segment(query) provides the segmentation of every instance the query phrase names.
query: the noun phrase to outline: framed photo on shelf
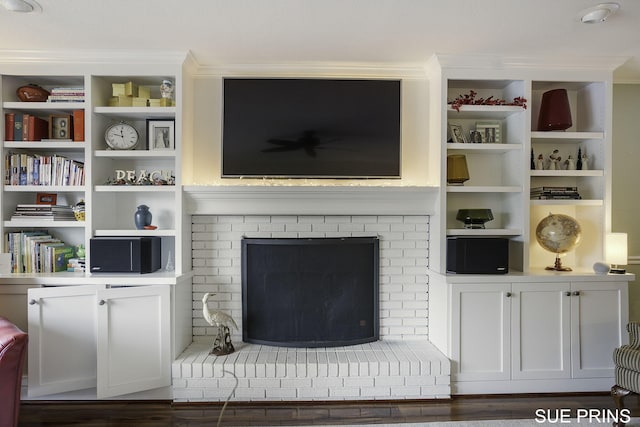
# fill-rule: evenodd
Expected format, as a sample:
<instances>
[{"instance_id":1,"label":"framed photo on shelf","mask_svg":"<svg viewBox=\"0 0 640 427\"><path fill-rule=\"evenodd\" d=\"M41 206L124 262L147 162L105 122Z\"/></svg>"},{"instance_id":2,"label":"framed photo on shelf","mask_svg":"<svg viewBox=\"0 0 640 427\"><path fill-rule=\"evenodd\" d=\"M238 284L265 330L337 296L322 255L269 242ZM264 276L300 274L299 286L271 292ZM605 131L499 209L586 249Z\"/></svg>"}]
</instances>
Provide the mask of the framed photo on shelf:
<instances>
[{"instance_id":1,"label":"framed photo on shelf","mask_svg":"<svg viewBox=\"0 0 640 427\"><path fill-rule=\"evenodd\" d=\"M501 132L501 127L499 122L476 122L476 131L480 132L482 139L482 143L502 143Z\"/></svg>"},{"instance_id":2,"label":"framed photo on shelf","mask_svg":"<svg viewBox=\"0 0 640 427\"><path fill-rule=\"evenodd\" d=\"M147 119L147 146L149 151L175 150L175 120L171 119Z\"/></svg>"},{"instance_id":3,"label":"framed photo on shelf","mask_svg":"<svg viewBox=\"0 0 640 427\"><path fill-rule=\"evenodd\" d=\"M49 135L51 139L66 140L71 140L73 136L72 117L71 115L49 115Z\"/></svg>"},{"instance_id":4,"label":"framed photo on shelf","mask_svg":"<svg viewBox=\"0 0 640 427\"><path fill-rule=\"evenodd\" d=\"M466 137L464 133L463 127L460 125L448 123L449 132L451 141L454 143L466 143L468 142Z\"/></svg>"},{"instance_id":5,"label":"framed photo on shelf","mask_svg":"<svg viewBox=\"0 0 640 427\"><path fill-rule=\"evenodd\" d=\"M57 203L57 194L53 193L37 193L36 196L36 204L43 205L56 205Z\"/></svg>"}]
</instances>

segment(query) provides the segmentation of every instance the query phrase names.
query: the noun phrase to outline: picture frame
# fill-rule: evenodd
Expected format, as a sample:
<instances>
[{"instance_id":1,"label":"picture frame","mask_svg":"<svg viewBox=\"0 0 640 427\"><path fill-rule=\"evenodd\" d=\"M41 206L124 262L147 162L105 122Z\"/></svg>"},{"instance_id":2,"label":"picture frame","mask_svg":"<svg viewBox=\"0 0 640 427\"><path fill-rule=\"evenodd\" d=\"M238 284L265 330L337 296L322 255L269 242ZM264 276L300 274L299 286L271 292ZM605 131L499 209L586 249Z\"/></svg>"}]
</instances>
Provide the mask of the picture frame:
<instances>
[{"instance_id":1,"label":"picture frame","mask_svg":"<svg viewBox=\"0 0 640 427\"><path fill-rule=\"evenodd\" d=\"M451 141L454 143L467 143L468 141L465 134L462 126L457 124L448 123L449 132Z\"/></svg>"},{"instance_id":2,"label":"picture frame","mask_svg":"<svg viewBox=\"0 0 640 427\"><path fill-rule=\"evenodd\" d=\"M482 143L502 143L501 128L501 124L498 122L476 122L476 131L480 132L482 139Z\"/></svg>"},{"instance_id":3,"label":"picture frame","mask_svg":"<svg viewBox=\"0 0 640 427\"><path fill-rule=\"evenodd\" d=\"M57 203L57 194L55 193L37 193L36 196L36 204L41 205L56 205Z\"/></svg>"},{"instance_id":4,"label":"picture frame","mask_svg":"<svg viewBox=\"0 0 640 427\"><path fill-rule=\"evenodd\" d=\"M160 151L175 150L175 120L171 119L147 119L147 146L149 151Z\"/></svg>"},{"instance_id":5,"label":"picture frame","mask_svg":"<svg viewBox=\"0 0 640 427\"><path fill-rule=\"evenodd\" d=\"M50 139L61 140L72 140L73 136L73 129L72 116L65 114L56 114L49 116L49 135Z\"/></svg>"}]
</instances>

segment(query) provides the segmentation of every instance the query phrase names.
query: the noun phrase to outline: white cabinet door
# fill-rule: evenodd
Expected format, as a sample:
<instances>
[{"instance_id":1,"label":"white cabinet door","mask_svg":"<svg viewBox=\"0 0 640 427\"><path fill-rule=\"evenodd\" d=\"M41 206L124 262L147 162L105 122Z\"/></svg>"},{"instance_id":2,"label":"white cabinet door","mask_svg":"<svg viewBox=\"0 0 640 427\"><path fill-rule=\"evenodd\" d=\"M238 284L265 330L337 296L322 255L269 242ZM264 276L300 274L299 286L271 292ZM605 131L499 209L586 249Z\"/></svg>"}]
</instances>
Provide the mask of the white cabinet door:
<instances>
[{"instance_id":1,"label":"white cabinet door","mask_svg":"<svg viewBox=\"0 0 640 427\"><path fill-rule=\"evenodd\" d=\"M569 283L513 283L512 288L513 293L512 302L512 357L513 379L536 379L569 378L571 374L570 363L570 323L571 295Z\"/></svg>"},{"instance_id":2,"label":"white cabinet door","mask_svg":"<svg viewBox=\"0 0 640 427\"><path fill-rule=\"evenodd\" d=\"M98 336L97 351L98 369L97 394L98 398L108 397L166 386L170 385L170 340L171 334L170 289L166 286L142 286L140 287L112 288L98 291Z\"/></svg>"},{"instance_id":3,"label":"white cabinet door","mask_svg":"<svg viewBox=\"0 0 640 427\"><path fill-rule=\"evenodd\" d=\"M572 365L572 377L578 378L614 377L613 350L626 342L626 324L628 320L628 282L596 282L582 283L572 282L571 287L572 294L571 303L571 321L572 345L571 349Z\"/></svg>"},{"instance_id":4,"label":"white cabinet door","mask_svg":"<svg viewBox=\"0 0 640 427\"><path fill-rule=\"evenodd\" d=\"M96 286L77 286L28 289L28 331L29 335L28 354L28 396L38 396L96 387L96 328L95 321L96 299Z\"/></svg>"},{"instance_id":5,"label":"white cabinet door","mask_svg":"<svg viewBox=\"0 0 640 427\"><path fill-rule=\"evenodd\" d=\"M456 381L499 380L508 380L510 376L510 320L511 312L510 305L511 284L454 284L452 288L452 329L453 333L452 346L452 373Z\"/></svg>"}]
</instances>

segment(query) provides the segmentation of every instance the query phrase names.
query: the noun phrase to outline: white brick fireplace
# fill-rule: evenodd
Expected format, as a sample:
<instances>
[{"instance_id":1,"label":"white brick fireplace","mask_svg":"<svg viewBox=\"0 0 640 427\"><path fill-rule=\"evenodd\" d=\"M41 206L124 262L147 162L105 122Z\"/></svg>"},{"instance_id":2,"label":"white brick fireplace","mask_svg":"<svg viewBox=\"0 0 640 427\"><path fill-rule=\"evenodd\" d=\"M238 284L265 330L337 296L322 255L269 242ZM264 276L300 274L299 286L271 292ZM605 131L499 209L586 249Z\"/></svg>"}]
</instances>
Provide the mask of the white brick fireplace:
<instances>
[{"instance_id":1,"label":"white brick fireplace","mask_svg":"<svg viewBox=\"0 0 640 427\"><path fill-rule=\"evenodd\" d=\"M232 373L238 378L238 387L231 400L300 400L441 398L449 396L449 362L428 340L428 279L430 191L422 187L370 188L316 187L212 188L192 187L187 189L192 216L193 282L193 326L194 342L173 364L174 400L179 401L224 401L233 390L235 383ZM316 349L279 348L242 343L241 253L241 237L307 238L312 237L351 237L378 236L380 240L380 341L356 346ZM216 331L203 320L201 297L206 292L216 293L209 301L210 308L222 310L232 315L241 329L232 336L237 352L227 356L208 355Z\"/></svg>"}]
</instances>

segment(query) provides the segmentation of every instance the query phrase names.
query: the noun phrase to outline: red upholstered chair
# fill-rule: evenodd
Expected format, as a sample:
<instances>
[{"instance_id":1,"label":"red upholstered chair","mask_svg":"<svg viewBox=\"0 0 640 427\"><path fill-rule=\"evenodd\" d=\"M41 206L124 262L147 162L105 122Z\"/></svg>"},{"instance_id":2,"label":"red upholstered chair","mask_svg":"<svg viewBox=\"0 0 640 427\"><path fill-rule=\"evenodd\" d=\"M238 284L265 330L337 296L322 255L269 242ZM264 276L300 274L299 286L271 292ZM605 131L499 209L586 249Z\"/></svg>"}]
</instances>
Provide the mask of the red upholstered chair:
<instances>
[{"instance_id":1,"label":"red upholstered chair","mask_svg":"<svg viewBox=\"0 0 640 427\"><path fill-rule=\"evenodd\" d=\"M7 319L0 317L0 426L7 427L14 427L18 425L22 375L26 352L28 338L26 333L22 331Z\"/></svg>"}]
</instances>

